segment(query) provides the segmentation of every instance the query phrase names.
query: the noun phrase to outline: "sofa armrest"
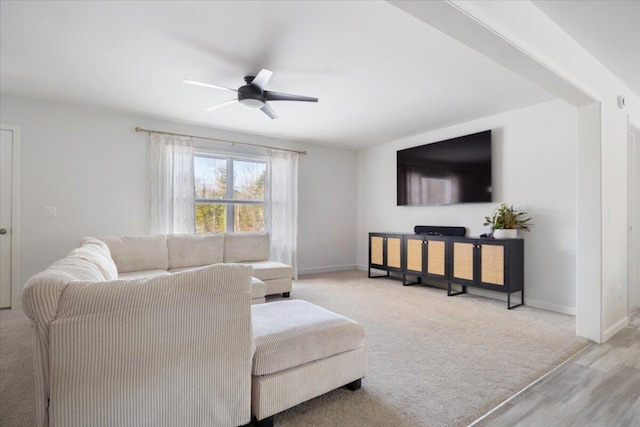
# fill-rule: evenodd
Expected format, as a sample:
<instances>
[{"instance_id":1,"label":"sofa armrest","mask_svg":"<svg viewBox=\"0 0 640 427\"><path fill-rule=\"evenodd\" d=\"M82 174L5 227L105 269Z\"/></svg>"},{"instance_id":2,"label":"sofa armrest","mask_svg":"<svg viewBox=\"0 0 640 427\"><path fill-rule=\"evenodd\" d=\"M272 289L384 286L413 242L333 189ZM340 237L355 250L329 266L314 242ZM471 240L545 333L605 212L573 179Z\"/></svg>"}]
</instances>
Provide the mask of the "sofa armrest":
<instances>
[{"instance_id":1,"label":"sofa armrest","mask_svg":"<svg viewBox=\"0 0 640 427\"><path fill-rule=\"evenodd\" d=\"M244 425L250 420L251 364L254 349L250 310L251 268L237 265L215 265L147 280L68 284L60 300L60 311L50 327L50 377L51 397L49 417L53 425L119 425L126 426L165 425Z\"/></svg>"}]
</instances>

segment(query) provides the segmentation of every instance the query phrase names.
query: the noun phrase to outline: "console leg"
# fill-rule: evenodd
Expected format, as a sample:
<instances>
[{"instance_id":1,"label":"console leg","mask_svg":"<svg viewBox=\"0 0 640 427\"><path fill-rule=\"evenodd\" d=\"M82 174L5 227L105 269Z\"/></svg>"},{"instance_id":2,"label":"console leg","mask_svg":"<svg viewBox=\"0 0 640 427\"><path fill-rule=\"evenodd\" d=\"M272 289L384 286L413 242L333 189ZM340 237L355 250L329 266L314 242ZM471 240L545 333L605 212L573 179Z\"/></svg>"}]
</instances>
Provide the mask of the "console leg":
<instances>
[{"instance_id":1,"label":"console leg","mask_svg":"<svg viewBox=\"0 0 640 427\"><path fill-rule=\"evenodd\" d=\"M254 416L251 422L257 427L273 427L274 425L274 416L271 416L261 420L257 420Z\"/></svg>"},{"instance_id":2,"label":"console leg","mask_svg":"<svg viewBox=\"0 0 640 427\"><path fill-rule=\"evenodd\" d=\"M361 380L363 379L358 379L344 386L348 389L348 390L353 391L357 390L361 388Z\"/></svg>"},{"instance_id":3,"label":"console leg","mask_svg":"<svg viewBox=\"0 0 640 427\"><path fill-rule=\"evenodd\" d=\"M281 295L285 298L289 298L290 296L290 292L285 292Z\"/></svg>"},{"instance_id":4,"label":"console leg","mask_svg":"<svg viewBox=\"0 0 640 427\"><path fill-rule=\"evenodd\" d=\"M462 290L457 292L452 291L452 284L453 283L449 282L447 284L447 296L453 296L467 293L466 286L462 285Z\"/></svg>"},{"instance_id":5,"label":"console leg","mask_svg":"<svg viewBox=\"0 0 640 427\"><path fill-rule=\"evenodd\" d=\"M368 274L368 278L383 278L388 277L390 276L390 272L388 271L387 270L385 275L381 275L373 276L371 273L371 267L369 267Z\"/></svg>"},{"instance_id":6,"label":"console leg","mask_svg":"<svg viewBox=\"0 0 640 427\"><path fill-rule=\"evenodd\" d=\"M519 304L511 305L511 293L509 292L506 294L508 295L507 302L507 306L509 310L519 306L524 305L524 290L522 290L521 293L521 301Z\"/></svg>"},{"instance_id":7,"label":"console leg","mask_svg":"<svg viewBox=\"0 0 640 427\"><path fill-rule=\"evenodd\" d=\"M402 278L403 286L407 286L416 284L421 283L421 277L418 277L416 282L407 282L406 278L406 274L403 274Z\"/></svg>"}]
</instances>

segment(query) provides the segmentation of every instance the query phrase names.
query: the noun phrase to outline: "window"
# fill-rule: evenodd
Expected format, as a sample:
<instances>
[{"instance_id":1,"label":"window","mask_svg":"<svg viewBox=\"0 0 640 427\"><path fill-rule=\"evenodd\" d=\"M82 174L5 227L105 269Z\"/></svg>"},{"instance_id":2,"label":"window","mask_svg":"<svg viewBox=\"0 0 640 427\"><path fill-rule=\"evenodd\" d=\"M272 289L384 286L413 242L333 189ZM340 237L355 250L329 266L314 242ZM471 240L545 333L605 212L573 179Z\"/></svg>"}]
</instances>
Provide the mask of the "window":
<instances>
[{"instance_id":1,"label":"window","mask_svg":"<svg viewBox=\"0 0 640 427\"><path fill-rule=\"evenodd\" d=\"M264 202L266 163L262 161L201 155L194 157L195 211L195 230L196 234L209 233L264 231Z\"/></svg>"}]
</instances>

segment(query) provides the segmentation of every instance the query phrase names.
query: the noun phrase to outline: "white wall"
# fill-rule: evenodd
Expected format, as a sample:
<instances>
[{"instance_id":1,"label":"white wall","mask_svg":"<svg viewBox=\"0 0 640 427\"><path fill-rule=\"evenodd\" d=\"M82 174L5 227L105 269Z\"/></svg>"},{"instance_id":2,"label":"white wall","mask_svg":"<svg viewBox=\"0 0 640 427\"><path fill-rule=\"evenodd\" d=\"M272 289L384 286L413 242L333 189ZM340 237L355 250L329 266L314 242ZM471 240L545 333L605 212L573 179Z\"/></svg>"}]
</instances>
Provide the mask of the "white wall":
<instances>
[{"instance_id":1,"label":"white wall","mask_svg":"<svg viewBox=\"0 0 640 427\"><path fill-rule=\"evenodd\" d=\"M508 202L531 213L535 226L530 233L525 233L525 270L526 302L530 305L575 314L576 261L576 109L562 101L553 101L535 106L470 122L358 151L358 267L365 269L368 261L368 233L376 231L389 232L412 232L415 225L447 225L468 227L468 235L478 235L490 230L483 226L484 218L501 202ZM494 203L480 203L444 206L396 207L396 150L481 131L488 129L493 131L493 161Z\"/></svg>"},{"instance_id":2,"label":"white wall","mask_svg":"<svg viewBox=\"0 0 640 427\"><path fill-rule=\"evenodd\" d=\"M600 147L602 151L600 170L592 169L593 173L601 173L602 200L599 212L583 212L582 218L590 223L599 217L601 222L602 245L601 249L602 273L600 290L589 297L594 301L601 298L601 324L595 325L599 333L586 336L598 342L604 342L628 324L628 169L627 122L630 117L633 122L640 122L640 96L634 93L603 65L533 4L528 1L509 2L453 0L452 4L460 8L491 30L513 43L549 70L565 79L601 103L601 136ZM626 109L618 109L617 95L626 96L627 104ZM580 330L580 323L591 319L578 316L577 322ZM590 139L577 141L581 144L589 143ZM590 326L584 329L594 329Z\"/></svg>"},{"instance_id":3,"label":"white wall","mask_svg":"<svg viewBox=\"0 0 640 427\"><path fill-rule=\"evenodd\" d=\"M630 151L629 155L630 173L630 224L631 230L630 234L629 271L629 308L640 308L640 126L636 127L633 123L630 129Z\"/></svg>"},{"instance_id":4,"label":"white wall","mask_svg":"<svg viewBox=\"0 0 640 427\"><path fill-rule=\"evenodd\" d=\"M354 267L355 263L356 204L353 196L356 190L356 152L310 144L242 134L151 118L28 99L2 96L0 105L0 122L21 127L21 197L19 282L21 286L31 276L67 254L85 235L148 234L148 196L147 163L148 134L134 132L136 125L140 127L305 150L309 153L299 159L299 245L298 264L300 273L330 269ZM43 218L43 206L57 206L57 218ZM224 150L230 145L218 144Z\"/></svg>"},{"instance_id":5,"label":"white wall","mask_svg":"<svg viewBox=\"0 0 640 427\"><path fill-rule=\"evenodd\" d=\"M577 244L576 261L577 277L576 302L576 334L585 337L600 337L602 321L602 298L601 294L602 272L602 227L601 208L602 204L601 171L602 154L601 145L601 105L598 103L578 108L577 140L581 142L577 143L577 192Z\"/></svg>"}]
</instances>

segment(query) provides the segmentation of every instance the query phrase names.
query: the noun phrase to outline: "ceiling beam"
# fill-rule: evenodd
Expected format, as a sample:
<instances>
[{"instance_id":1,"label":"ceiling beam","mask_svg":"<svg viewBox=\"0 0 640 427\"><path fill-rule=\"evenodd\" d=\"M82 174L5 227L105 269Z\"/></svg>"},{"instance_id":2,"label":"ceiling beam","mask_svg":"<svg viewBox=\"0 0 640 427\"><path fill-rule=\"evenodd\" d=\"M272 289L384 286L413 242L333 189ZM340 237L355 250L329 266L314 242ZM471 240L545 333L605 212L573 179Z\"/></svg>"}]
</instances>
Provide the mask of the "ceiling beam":
<instances>
[{"instance_id":1,"label":"ceiling beam","mask_svg":"<svg viewBox=\"0 0 640 427\"><path fill-rule=\"evenodd\" d=\"M580 107L597 102L597 98L562 75L557 69L553 69L531 51L527 51L523 46L510 38L506 32L502 31L468 1L423 1L389 0L388 2L418 19L448 35L525 78L576 107Z\"/></svg>"}]
</instances>

